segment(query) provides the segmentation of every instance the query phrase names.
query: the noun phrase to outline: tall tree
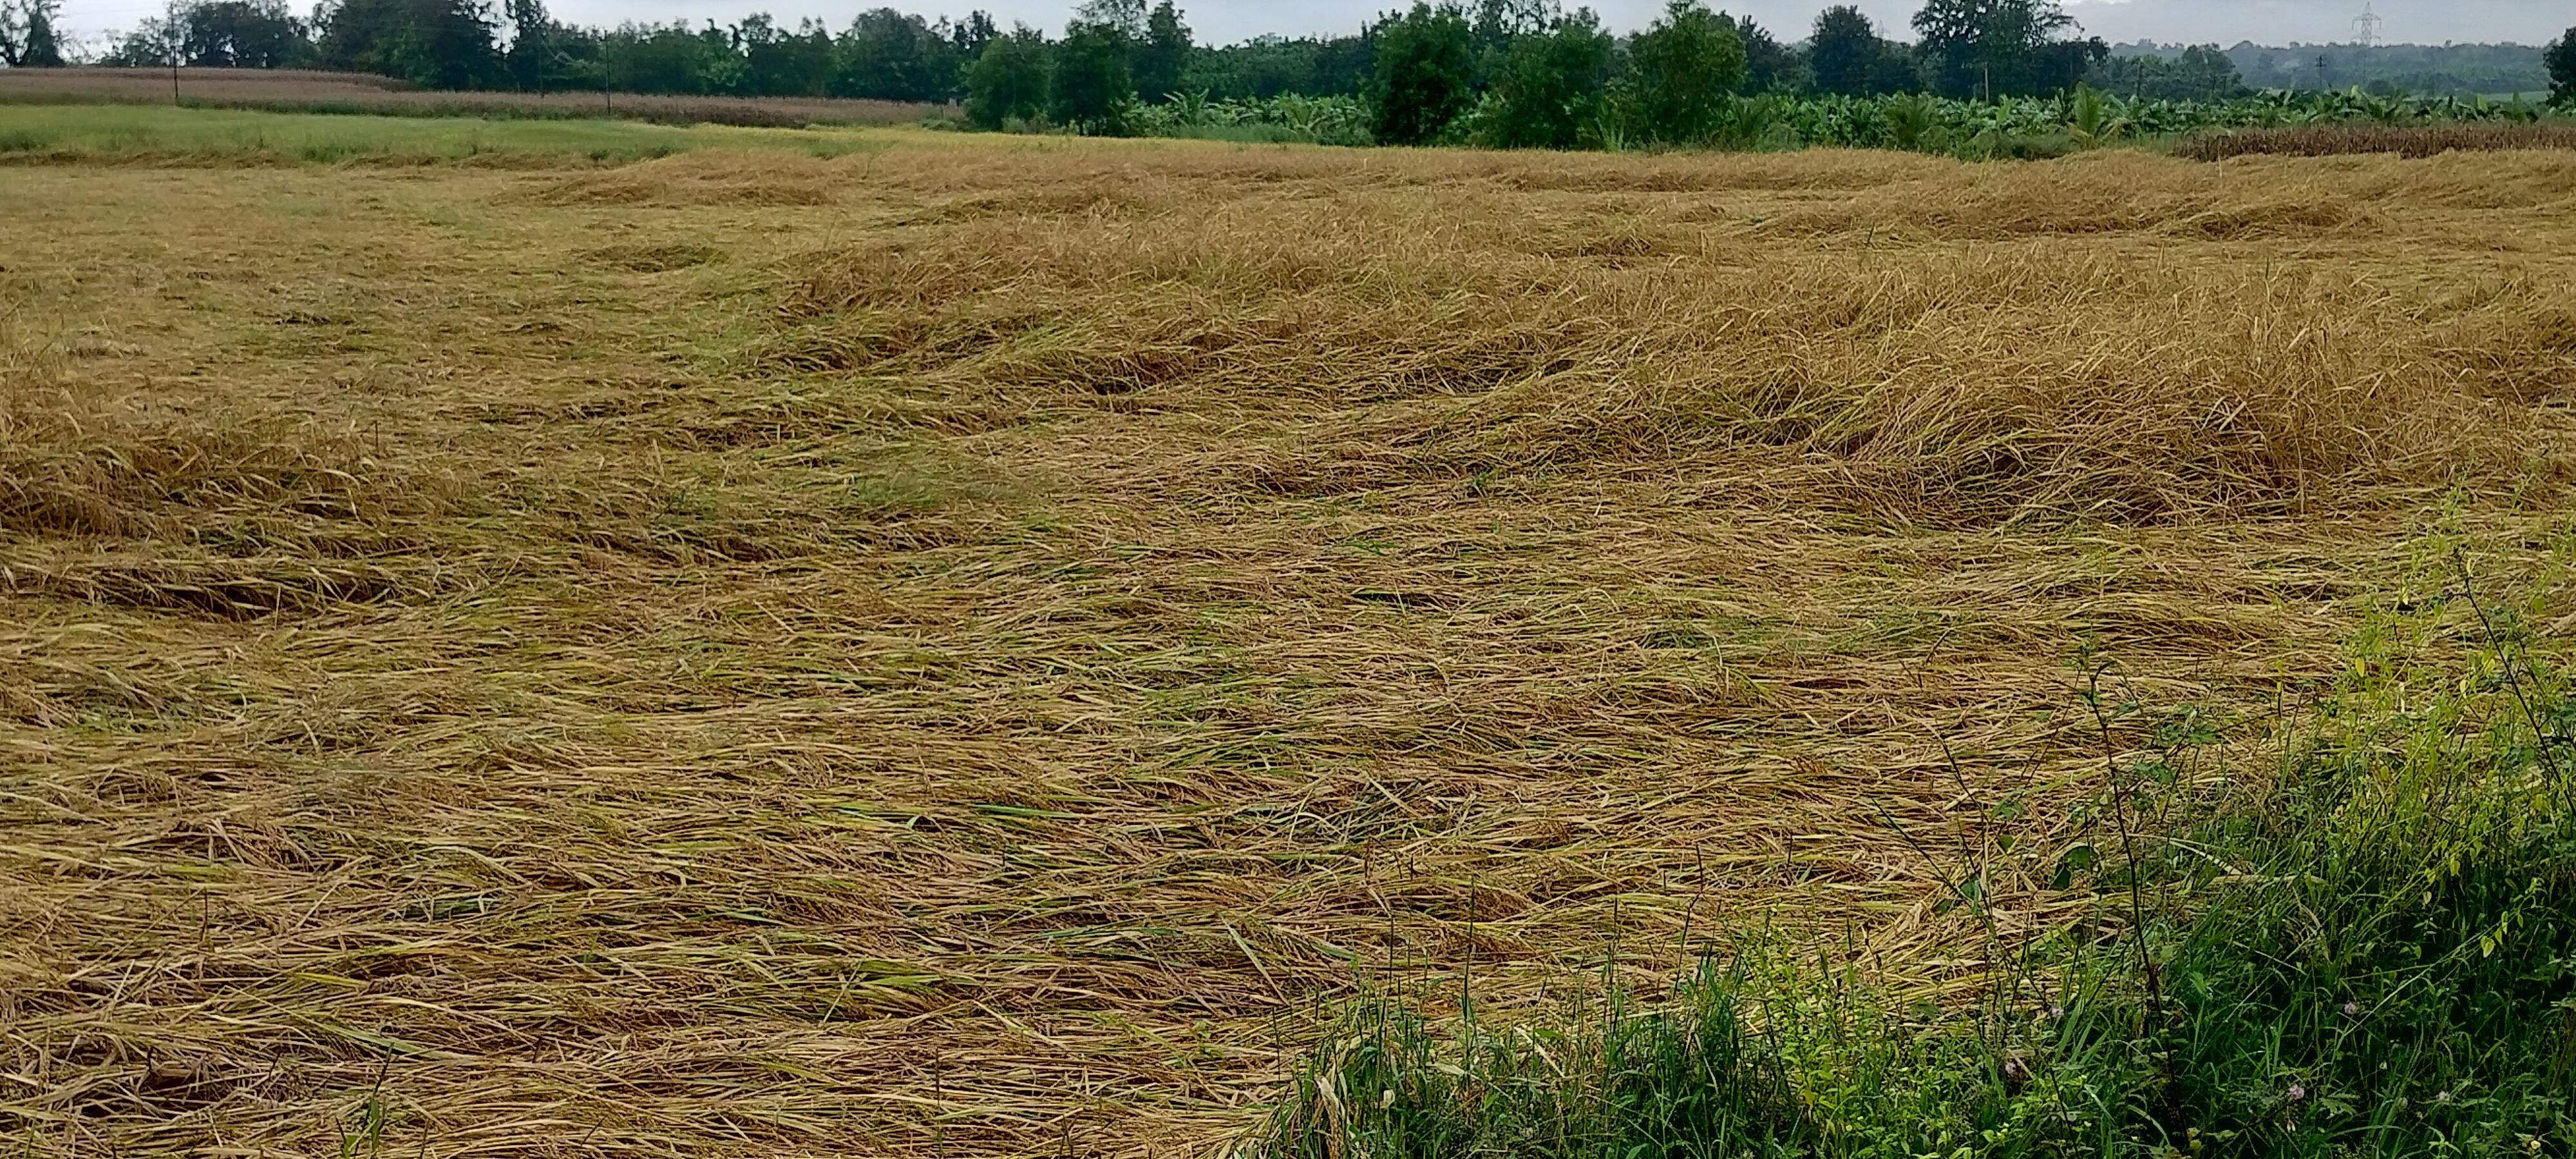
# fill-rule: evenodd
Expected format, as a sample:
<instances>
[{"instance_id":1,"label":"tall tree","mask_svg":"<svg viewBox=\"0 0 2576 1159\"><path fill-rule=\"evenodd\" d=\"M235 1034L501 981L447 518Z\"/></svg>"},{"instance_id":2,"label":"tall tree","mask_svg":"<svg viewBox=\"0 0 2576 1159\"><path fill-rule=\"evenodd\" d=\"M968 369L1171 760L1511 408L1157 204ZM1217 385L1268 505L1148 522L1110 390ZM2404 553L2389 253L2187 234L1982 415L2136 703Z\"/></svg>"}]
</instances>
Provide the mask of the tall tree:
<instances>
[{"instance_id":1,"label":"tall tree","mask_svg":"<svg viewBox=\"0 0 2576 1159\"><path fill-rule=\"evenodd\" d=\"M1912 19L1937 90L1947 96L1963 98L2029 94L2073 83L2081 74L2081 59L2072 75L2056 77L2068 65L2067 54L2055 49L2059 34L2075 24L2055 0L1928 0Z\"/></svg>"},{"instance_id":2,"label":"tall tree","mask_svg":"<svg viewBox=\"0 0 2576 1159\"><path fill-rule=\"evenodd\" d=\"M524 91L546 91L567 86L567 30L554 21L542 0L505 0L503 17L511 31L509 46L504 54L504 66L514 86Z\"/></svg>"},{"instance_id":3,"label":"tall tree","mask_svg":"<svg viewBox=\"0 0 2576 1159\"><path fill-rule=\"evenodd\" d=\"M1470 25L1474 65L1470 82L1479 89L1489 86L1500 75L1511 47L1522 36L1539 34L1551 28L1563 16L1558 0L1473 0L1465 9Z\"/></svg>"},{"instance_id":4,"label":"tall tree","mask_svg":"<svg viewBox=\"0 0 2576 1159\"><path fill-rule=\"evenodd\" d=\"M1847 4L1826 8L1817 17L1809 40L1808 61L1813 86L1821 92L1850 96L1867 95L1881 91L1883 43L1872 21L1857 8Z\"/></svg>"},{"instance_id":5,"label":"tall tree","mask_svg":"<svg viewBox=\"0 0 2576 1159\"><path fill-rule=\"evenodd\" d=\"M2110 56L2108 44L2099 37L2045 41L2032 58L2029 71L2018 79L2018 86L2012 91L2017 95L2045 94L2072 90L2094 68ZM2226 70L2232 77L2234 70L2231 65Z\"/></svg>"},{"instance_id":6,"label":"tall tree","mask_svg":"<svg viewBox=\"0 0 2576 1159\"><path fill-rule=\"evenodd\" d=\"M990 38L967 71L965 112L969 123L985 129L999 129L1011 120L1036 117L1044 108L1047 96L1050 47L1039 32L1022 24L1010 33Z\"/></svg>"},{"instance_id":7,"label":"tall tree","mask_svg":"<svg viewBox=\"0 0 2576 1159\"><path fill-rule=\"evenodd\" d=\"M839 70L832 89L837 95L903 101L942 101L952 98L957 87L959 64L953 43L943 31L934 30L923 18L885 7L862 12L841 39Z\"/></svg>"},{"instance_id":8,"label":"tall tree","mask_svg":"<svg viewBox=\"0 0 2576 1159\"><path fill-rule=\"evenodd\" d=\"M2555 103L2576 105L2576 27L2572 27L2548 47L2544 54L2544 63L2553 84L2552 98Z\"/></svg>"},{"instance_id":9,"label":"tall tree","mask_svg":"<svg viewBox=\"0 0 2576 1159\"><path fill-rule=\"evenodd\" d=\"M1374 72L1373 33L1354 36L1288 39L1271 35L1232 45L1195 51L1181 88L1187 91L1204 91L1219 98L1266 98L1289 92L1310 96L1366 93Z\"/></svg>"},{"instance_id":10,"label":"tall tree","mask_svg":"<svg viewBox=\"0 0 2576 1159\"><path fill-rule=\"evenodd\" d=\"M1426 144L1438 139L1472 99L1473 33L1462 11L1453 5L1437 7L1418 0L1405 15L1385 17L1375 28L1375 71L1369 94L1374 134L1380 142L1402 145Z\"/></svg>"},{"instance_id":11,"label":"tall tree","mask_svg":"<svg viewBox=\"0 0 2576 1159\"><path fill-rule=\"evenodd\" d=\"M66 63L53 25L58 10L56 0L19 0L15 3L0 4L0 62L12 67L61 67Z\"/></svg>"},{"instance_id":12,"label":"tall tree","mask_svg":"<svg viewBox=\"0 0 2576 1159\"><path fill-rule=\"evenodd\" d=\"M1475 0L1471 17L1471 29L1479 48L1506 48L1519 37L1551 30L1563 17L1558 0Z\"/></svg>"},{"instance_id":13,"label":"tall tree","mask_svg":"<svg viewBox=\"0 0 2576 1159\"><path fill-rule=\"evenodd\" d=\"M101 66L124 68L168 67L179 60L180 33L177 25L163 17L147 17L119 37L114 45L97 60Z\"/></svg>"},{"instance_id":14,"label":"tall tree","mask_svg":"<svg viewBox=\"0 0 2576 1159\"><path fill-rule=\"evenodd\" d=\"M1110 19L1096 22L1078 18L1069 24L1066 35L1056 46L1048 90L1050 115L1059 123L1095 135L1122 135L1126 130L1125 113L1136 97L1128 65L1135 45L1114 12ZM1084 6L1091 11L1100 0Z\"/></svg>"},{"instance_id":15,"label":"tall tree","mask_svg":"<svg viewBox=\"0 0 2576 1159\"><path fill-rule=\"evenodd\" d=\"M1145 35L1148 16L1145 0L1084 0L1076 8L1070 24L1103 29L1130 41L1141 40Z\"/></svg>"},{"instance_id":16,"label":"tall tree","mask_svg":"<svg viewBox=\"0 0 2576 1159\"><path fill-rule=\"evenodd\" d=\"M182 62L197 67L277 68L299 63L311 51L303 24L278 0L210 0L174 9L170 18L180 40L179 53Z\"/></svg>"},{"instance_id":17,"label":"tall tree","mask_svg":"<svg viewBox=\"0 0 2576 1159\"><path fill-rule=\"evenodd\" d=\"M1000 33L990 13L981 9L971 11L964 19L950 26L949 31L950 42L961 61L972 61L986 44L998 37Z\"/></svg>"},{"instance_id":18,"label":"tall tree","mask_svg":"<svg viewBox=\"0 0 2576 1159\"><path fill-rule=\"evenodd\" d=\"M829 94L838 63L837 46L827 29L818 21L808 17L792 32L779 28L767 14L755 14L739 22L732 33L735 44L744 57L746 91L763 96L820 96Z\"/></svg>"},{"instance_id":19,"label":"tall tree","mask_svg":"<svg viewBox=\"0 0 2576 1159\"><path fill-rule=\"evenodd\" d=\"M1160 101L1181 89L1192 51L1191 32L1171 0L1160 0L1146 17L1144 38L1138 46L1133 67L1135 88L1147 101Z\"/></svg>"},{"instance_id":20,"label":"tall tree","mask_svg":"<svg viewBox=\"0 0 2576 1159\"><path fill-rule=\"evenodd\" d=\"M1744 91L1800 90L1808 87L1803 57L1797 50L1780 42L1748 16L1739 18L1720 11L1716 19L1734 31L1743 46L1745 57L1745 74L1739 86Z\"/></svg>"},{"instance_id":21,"label":"tall tree","mask_svg":"<svg viewBox=\"0 0 2576 1159\"><path fill-rule=\"evenodd\" d=\"M1575 148L1583 130L1594 120L1612 64L1614 44L1589 8L1581 10L1544 31L1522 34L1513 41L1493 86L1497 104L1493 129L1496 144L1509 147Z\"/></svg>"},{"instance_id":22,"label":"tall tree","mask_svg":"<svg viewBox=\"0 0 2576 1159\"><path fill-rule=\"evenodd\" d=\"M499 78L503 72L489 12L478 0L345 0L323 17L317 52L325 66L394 76L425 87L456 89L477 87Z\"/></svg>"},{"instance_id":23,"label":"tall tree","mask_svg":"<svg viewBox=\"0 0 2576 1159\"><path fill-rule=\"evenodd\" d=\"M727 31L711 26L698 30L677 22L667 25L623 25L599 38L600 67L605 85L620 91L698 95L732 94L742 92L747 73Z\"/></svg>"},{"instance_id":24,"label":"tall tree","mask_svg":"<svg viewBox=\"0 0 2576 1159\"><path fill-rule=\"evenodd\" d=\"M1730 93L1741 84L1746 74L1745 50L1732 24L1694 0L1670 0L1663 18L1634 37L1630 45L1631 77L1642 131L1646 139L1668 143L1691 143L1708 139L1726 110Z\"/></svg>"}]
</instances>

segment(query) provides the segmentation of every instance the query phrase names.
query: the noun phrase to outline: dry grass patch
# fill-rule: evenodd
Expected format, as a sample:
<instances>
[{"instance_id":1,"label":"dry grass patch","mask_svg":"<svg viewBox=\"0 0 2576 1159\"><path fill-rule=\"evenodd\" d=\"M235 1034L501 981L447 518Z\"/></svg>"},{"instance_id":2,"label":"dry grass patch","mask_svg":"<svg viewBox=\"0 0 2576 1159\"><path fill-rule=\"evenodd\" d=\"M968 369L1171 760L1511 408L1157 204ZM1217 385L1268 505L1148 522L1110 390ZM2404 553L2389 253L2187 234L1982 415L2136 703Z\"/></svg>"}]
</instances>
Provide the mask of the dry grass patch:
<instances>
[{"instance_id":1,"label":"dry grass patch","mask_svg":"<svg viewBox=\"0 0 2576 1159\"><path fill-rule=\"evenodd\" d=\"M2559 541L2576 235L2556 205L2576 171L2551 154L2190 163L2133 157L1990 169L1901 155L1617 158L917 136L851 159L690 155L598 173L20 166L0 181L0 205L34 225L6 268L0 536L0 1132L29 1154L333 1153L382 1124L388 1154L1182 1154L1250 1125L1332 1003L1366 981L1462 985L1505 1014L1601 976L1658 979L1727 919L1847 934L1907 995L1942 996L1974 953L1920 848L1992 830L1995 801L2023 809L1992 888L2008 930L2057 914L2044 867L2084 824L2059 807L2100 765L2064 663L2089 638L2156 699L2262 714L2325 672L2375 592L2399 596L2426 535L2474 537L2516 567ZM2191 224L2268 205L2345 206L2342 223L2275 229Z\"/></svg>"},{"instance_id":2,"label":"dry grass patch","mask_svg":"<svg viewBox=\"0 0 2576 1159\"><path fill-rule=\"evenodd\" d=\"M935 104L872 100L815 98L758 98L565 91L546 93L421 90L395 79L371 74L302 70L193 68L179 70L82 67L0 72L0 103L181 103L201 107L428 116L613 117L667 122L789 127L809 125L890 125L914 123L943 109Z\"/></svg>"},{"instance_id":3,"label":"dry grass patch","mask_svg":"<svg viewBox=\"0 0 2576 1159\"><path fill-rule=\"evenodd\" d=\"M2200 134L2184 142L2177 151L2180 155L2207 161L2250 155L2318 156L2391 153L2414 159L2455 151L2576 149L2576 123L2553 120L2536 122L2462 122L2431 124L2332 124L2236 130Z\"/></svg>"},{"instance_id":4,"label":"dry grass patch","mask_svg":"<svg viewBox=\"0 0 2576 1159\"><path fill-rule=\"evenodd\" d=\"M851 163L798 156L792 153L704 150L596 172L584 172L546 180L528 192L528 200L544 205L640 206L654 208L816 206L832 203L836 188L844 184Z\"/></svg>"}]
</instances>

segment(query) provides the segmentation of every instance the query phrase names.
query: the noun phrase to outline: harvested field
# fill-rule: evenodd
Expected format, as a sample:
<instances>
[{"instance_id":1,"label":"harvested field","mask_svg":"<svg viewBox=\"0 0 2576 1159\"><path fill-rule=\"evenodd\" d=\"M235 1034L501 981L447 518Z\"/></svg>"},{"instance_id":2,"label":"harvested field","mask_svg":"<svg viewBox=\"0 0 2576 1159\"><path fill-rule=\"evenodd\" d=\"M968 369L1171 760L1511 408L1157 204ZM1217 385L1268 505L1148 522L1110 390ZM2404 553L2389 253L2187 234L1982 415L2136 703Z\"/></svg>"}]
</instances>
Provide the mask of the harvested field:
<instances>
[{"instance_id":1,"label":"harvested field","mask_svg":"<svg viewBox=\"0 0 2576 1159\"><path fill-rule=\"evenodd\" d=\"M2032 867L2082 824L2054 804L2103 760L2069 660L2088 641L2139 695L2254 718L2303 697L2374 607L2416 597L2454 542L2487 574L2556 589L2576 380L2576 152L2195 162L2121 152L2004 166L1865 152L1672 158L883 135L849 157L716 149L608 169L30 164L0 170L0 207L22 228L0 294L0 1130L23 1154L1174 1155L1206 1151L1253 1123L1336 1003L1370 984L1469 989L1501 1016L1615 975L1647 988L1733 922L1825 935L1912 995L1938 999L1977 954L1924 852L2013 800ZM2045 922L2056 903L2036 871L1990 884L2007 929Z\"/></svg>"},{"instance_id":2,"label":"harvested field","mask_svg":"<svg viewBox=\"0 0 2576 1159\"><path fill-rule=\"evenodd\" d=\"M2416 159L2453 151L2559 149L2576 149L2576 120L2556 118L2542 121L2369 124L2330 124L2208 132L2186 139L2176 150L2182 155L2208 161L2248 155L2318 156L2389 153Z\"/></svg>"},{"instance_id":3,"label":"harvested field","mask_svg":"<svg viewBox=\"0 0 2576 1159\"><path fill-rule=\"evenodd\" d=\"M461 162L478 166L559 170L573 166L612 166L702 149L786 150L816 157L882 148L883 141L867 131L814 127L790 129L704 125L670 126L623 120L384 116L368 114L287 114L235 109L211 110L138 105L0 105L0 163L13 165L87 163L244 166L318 164L409 166Z\"/></svg>"},{"instance_id":4,"label":"harvested field","mask_svg":"<svg viewBox=\"0 0 2576 1159\"><path fill-rule=\"evenodd\" d=\"M282 69L179 69L77 68L0 70L0 103L95 103L180 104L193 107L420 116L575 118L612 117L668 123L784 127L809 125L893 125L917 122L942 110L942 105L862 99L709 96L561 91L547 93L427 90L374 74Z\"/></svg>"}]
</instances>

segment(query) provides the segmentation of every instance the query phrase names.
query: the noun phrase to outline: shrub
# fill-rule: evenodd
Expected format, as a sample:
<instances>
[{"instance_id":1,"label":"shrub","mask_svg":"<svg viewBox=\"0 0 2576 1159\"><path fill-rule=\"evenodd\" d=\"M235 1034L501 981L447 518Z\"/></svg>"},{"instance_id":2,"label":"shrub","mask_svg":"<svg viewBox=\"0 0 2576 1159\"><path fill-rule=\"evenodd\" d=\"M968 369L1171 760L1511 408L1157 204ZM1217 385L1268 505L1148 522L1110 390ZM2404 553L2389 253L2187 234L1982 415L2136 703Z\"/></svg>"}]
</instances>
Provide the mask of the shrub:
<instances>
[{"instance_id":1,"label":"shrub","mask_svg":"<svg viewBox=\"0 0 2576 1159\"><path fill-rule=\"evenodd\" d=\"M2576 775L2576 705L2555 676L2529 660L2520 628L2467 593L2445 603L2453 624L2484 647L2460 671L2409 655L2434 641L2424 620L2389 621L2363 636L2350 669L2278 776L2234 778L2212 768L2220 729L2187 707L2150 720L2091 681L2082 699L2107 754L2092 836L1993 874L1986 859L1954 867L1943 906L1981 921L1995 969L1965 1009L1900 1004L1856 968L1817 963L1756 938L1685 976L1668 996L1641 1009L1613 989L1600 1006L1505 1030L1480 1023L1472 1005L1447 1035L1395 1002L1365 1002L1318 1053L1252 1152L1270 1157L1511 1155L1595 1159L1641 1156L2280 1156L2569 1154L2576 1138ZM2079 917L2015 948L2003 944L1983 883L2050 864Z\"/></svg>"}]
</instances>

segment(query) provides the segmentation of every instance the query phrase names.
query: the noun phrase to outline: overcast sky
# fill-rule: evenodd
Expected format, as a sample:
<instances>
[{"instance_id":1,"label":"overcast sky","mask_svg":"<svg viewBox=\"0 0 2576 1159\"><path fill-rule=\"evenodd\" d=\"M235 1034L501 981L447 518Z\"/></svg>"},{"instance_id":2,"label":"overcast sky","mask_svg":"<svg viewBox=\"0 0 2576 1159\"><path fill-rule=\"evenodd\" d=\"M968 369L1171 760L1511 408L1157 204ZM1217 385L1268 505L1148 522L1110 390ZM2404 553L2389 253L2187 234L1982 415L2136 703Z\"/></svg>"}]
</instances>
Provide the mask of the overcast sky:
<instances>
[{"instance_id":1,"label":"overcast sky","mask_svg":"<svg viewBox=\"0 0 2576 1159\"><path fill-rule=\"evenodd\" d=\"M2351 39L2350 24L2364 0L2071 0L2065 5L2089 33L2117 42L2145 38L2173 42L2333 42ZM727 22L754 11L767 11L788 24L809 15L843 27L859 9L887 5L932 16L983 7L1007 25L1015 20L1059 30L1073 5L1056 0L695 0L549 0L555 17L579 24L710 19ZM2576 22L2576 4L2566 0L2373 0L2386 40L2422 43L2508 41L2542 44ZM1297 35L1351 31L1397 0L1307 0L1296 4L1255 0L1177 0L1200 42L1227 43L1266 33ZM84 38L124 27L163 9L155 0L65 0L62 24ZM1785 40L1799 40L1827 0L1711 0L1712 7L1748 14ZM1662 7L1661 0L1595 0L1593 5L1613 28L1628 30L1647 24ZM1888 31L1902 32L1918 0L1856 0ZM289 0L300 9L310 0Z\"/></svg>"}]
</instances>

